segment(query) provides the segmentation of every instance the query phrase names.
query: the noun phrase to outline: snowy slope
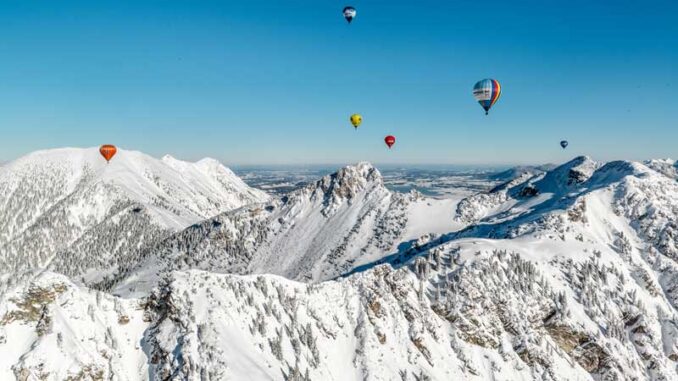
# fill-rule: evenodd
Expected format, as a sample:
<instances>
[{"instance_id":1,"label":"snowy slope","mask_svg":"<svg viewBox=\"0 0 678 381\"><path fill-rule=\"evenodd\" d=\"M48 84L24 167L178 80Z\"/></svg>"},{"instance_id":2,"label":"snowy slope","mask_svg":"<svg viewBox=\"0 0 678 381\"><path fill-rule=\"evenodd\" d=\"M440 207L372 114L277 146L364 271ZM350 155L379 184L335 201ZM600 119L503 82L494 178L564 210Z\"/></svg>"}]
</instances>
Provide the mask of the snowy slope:
<instances>
[{"instance_id":1,"label":"snowy slope","mask_svg":"<svg viewBox=\"0 0 678 381\"><path fill-rule=\"evenodd\" d=\"M507 198L499 216L489 215L475 225L424 244L417 251L339 281L306 286L267 276L245 278L196 272L174 274L163 294L172 298L173 311L156 322L158 355L165 359L155 371L176 370L177 349L197 367L238 379L245 371L259 368L258 379L285 379L290 373L311 379L551 379L638 379L677 380L678 351L677 276L675 230L678 213L678 186L675 181L637 162L596 163L582 156L545 174L506 188ZM217 360L209 360L207 351L177 347L176 338L186 336L197 342L192 324L211 333L213 346L228 341ZM309 324L314 335L310 345L304 337ZM228 368L228 358L239 364ZM535 192L520 192L527 187L535 188ZM181 293L190 288L195 295ZM180 374L191 377L187 368Z\"/></svg>"},{"instance_id":2,"label":"snowy slope","mask_svg":"<svg viewBox=\"0 0 678 381\"><path fill-rule=\"evenodd\" d=\"M154 283L162 273L175 269L197 268L213 271L245 274L260 273L278 274L288 278L306 281L328 280L397 252L410 241L416 240L423 234L455 231L464 226L451 220L458 200L452 199L441 200L426 198L415 192L404 194L389 191L384 187L383 179L378 170L368 163L360 163L354 166L348 166L284 197L262 204L251 205L213 218L192 226L146 251L148 259L130 270L129 280L118 287L119 292L131 288L138 289Z\"/></svg>"},{"instance_id":3,"label":"snowy slope","mask_svg":"<svg viewBox=\"0 0 678 381\"><path fill-rule=\"evenodd\" d=\"M507 182L526 175L533 176L544 173L551 170L557 165L549 164L539 166L519 166L513 167L504 171L489 176L489 178L496 181Z\"/></svg>"},{"instance_id":4,"label":"snowy slope","mask_svg":"<svg viewBox=\"0 0 678 381\"><path fill-rule=\"evenodd\" d=\"M678 380L678 182L654 165L623 161L598 163L581 156L545 173L528 173L487 193L471 196L461 202L440 200L440 204L415 194L400 195L384 191L377 170L365 163L344 169L284 198L246 207L207 220L164 240L162 245L144 253L145 265L130 272L115 292L132 296L123 298L92 291L62 275L46 272L18 277L0 276L0 378L50 378L239 380ZM300 282L269 274L239 275L222 272L292 272L300 266L310 277L343 272L342 264L353 258L351 275L314 283ZM358 231L369 226L369 234L348 235L368 251L363 252L343 244L346 231ZM158 284L150 294L124 292L142 280ZM331 246L341 254L336 257L326 254ZM163 266L166 272L159 278L155 272Z\"/></svg>"},{"instance_id":5,"label":"snowy slope","mask_svg":"<svg viewBox=\"0 0 678 381\"><path fill-rule=\"evenodd\" d=\"M268 199L267 195L246 185L228 169L210 158L194 163L183 162L166 156L161 161L136 151L121 150L108 165L100 156L96 148L82 149L69 148L35 152L6 165L0 171L0 203L3 207L0 217L0 271L40 268L51 263L55 270L70 275L85 274L90 266L101 272L111 266L108 262L125 261L130 254L141 247L189 225L222 212L254 202L261 202Z\"/></svg>"},{"instance_id":6,"label":"snowy slope","mask_svg":"<svg viewBox=\"0 0 678 381\"><path fill-rule=\"evenodd\" d=\"M674 161L670 159L656 159L654 160L647 160L644 164L650 168L671 178L678 180L678 161Z\"/></svg>"},{"instance_id":7,"label":"snowy slope","mask_svg":"<svg viewBox=\"0 0 678 381\"><path fill-rule=\"evenodd\" d=\"M122 300L107 294L78 287L65 276L51 273L44 273L18 287L0 293L0 380L35 380L39 379L56 380L98 380L107 379L130 380L144 379L147 375L148 359L139 343L148 324L144 320L144 311L138 300Z\"/></svg>"}]
</instances>

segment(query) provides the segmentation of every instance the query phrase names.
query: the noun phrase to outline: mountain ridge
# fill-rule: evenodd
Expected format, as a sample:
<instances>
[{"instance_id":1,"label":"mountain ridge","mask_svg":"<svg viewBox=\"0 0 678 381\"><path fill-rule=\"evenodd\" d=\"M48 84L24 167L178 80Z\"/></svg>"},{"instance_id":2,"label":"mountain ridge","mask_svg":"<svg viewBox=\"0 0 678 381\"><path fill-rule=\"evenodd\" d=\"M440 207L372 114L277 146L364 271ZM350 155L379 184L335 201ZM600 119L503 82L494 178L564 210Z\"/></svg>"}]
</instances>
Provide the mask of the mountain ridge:
<instances>
[{"instance_id":1,"label":"mountain ridge","mask_svg":"<svg viewBox=\"0 0 678 381\"><path fill-rule=\"evenodd\" d=\"M366 163L346 167L284 197L245 206L210 218L164 238L165 245L150 248L146 257L169 265L160 272L149 262L140 267L148 272L129 272L112 292L95 291L65 276L48 271L20 279L0 275L0 377L93 375L104 379L115 375L138 379L375 380L523 379L540 380L678 380L678 182L655 163L620 161L598 163L586 157L578 157L543 173L525 173L487 192L452 201L428 199L414 192L398 195L382 188L376 168ZM285 274L285 264L275 255L290 255L291 270L300 268L294 260L308 261L311 278L301 275L296 281L269 273L276 269ZM328 247L322 256L307 236L290 234L297 228L304 232L324 232L315 236ZM367 253L344 245L346 236L359 247L374 242ZM129 290L139 280L149 280L148 287ZM325 266L353 259L349 266ZM378 210L384 221L406 223L378 224ZM241 266L238 272L223 264ZM366 235L350 233L366 228ZM327 277L312 278L326 270ZM433 213L444 209L439 219Z\"/></svg>"},{"instance_id":2,"label":"mountain ridge","mask_svg":"<svg viewBox=\"0 0 678 381\"><path fill-rule=\"evenodd\" d=\"M138 265L145 276L135 275L131 268L127 276L134 279L158 279L160 273L172 270L194 268L242 274L267 273L282 275L292 279L314 282L332 279L364 263L376 260L405 240L417 239L408 230L408 221L421 209L443 208L450 216L432 220L430 224L446 231L457 228L451 220L454 201L428 199L415 192L403 194L386 190L380 172L369 163L361 162L343 168L284 196L262 204L254 204L225 213L192 226L149 249L146 260ZM116 289L139 288L138 284L123 283ZM148 269L154 269L154 275L148 274Z\"/></svg>"},{"instance_id":3,"label":"mountain ridge","mask_svg":"<svg viewBox=\"0 0 678 381\"><path fill-rule=\"evenodd\" d=\"M120 150L114 159L108 164L101 158L96 148L78 149L40 150L5 165L0 173L0 204L4 204L4 212L0 218L0 268L17 270L42 267L49 264L71 275L76 275L71 270L77 266L84 273L83 262L92 261L104 267L107 260L122 261L140 247L205 218L247 203L270 199L264 192L250 188L223 165L202 161L197 164L175 161L176 166L182 163L183 169L179 172L156 159L137 151ZM89 251L100 251L98 256L89 255Z\"/></svg>"}]
</instances>

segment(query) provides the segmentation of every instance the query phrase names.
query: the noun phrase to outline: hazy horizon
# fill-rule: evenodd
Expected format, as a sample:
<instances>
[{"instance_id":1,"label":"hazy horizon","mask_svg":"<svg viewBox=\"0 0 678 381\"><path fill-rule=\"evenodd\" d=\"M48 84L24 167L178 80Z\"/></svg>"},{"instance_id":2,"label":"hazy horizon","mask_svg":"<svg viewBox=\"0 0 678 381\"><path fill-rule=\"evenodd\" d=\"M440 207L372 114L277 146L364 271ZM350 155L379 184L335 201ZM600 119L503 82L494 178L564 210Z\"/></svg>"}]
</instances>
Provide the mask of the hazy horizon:
<instances>
[{"instance_id":1,"label":"hazy horizon","mask_svg":"<svg viewBox=\"0 0 678 381\"><path fill-rule=\"evenodd\" d=\"M183 161L194 162L202 159L211 158L234 170L249 170L260 169L264 170L285 169L301 170L306 169L312 170L335 169L348 165L356 164L360 162L368 162L379 168L386 168L390 170L394 170L399 168L408 169L439 170L495 170L499 171L520 166L537 166L560 165L581 156L586 156L595 161L606 162L618 160L632 160L627 158L614 158L605 160L586 154L567 157L560 161L544 162L461 162L455 163L433 162L384 162L365 160L358 160L342 162L316 162L294 163L277 162L265 163L248 163L225 160L217 156L208 155L189 157L178 156L169 152L157 155L135 149L131 149L124 147L118 147L122 150L141 152L157 159L161 159L166 154ZM38 149L7 160L0 160L0 166L5 165L32 153L40 151L45 151L61 149L98 149L93 145L92 147L57 147ZM676 160L671 157L649 157L631 161L643 162L649 160Z\"/></svg>"}]
</instances>

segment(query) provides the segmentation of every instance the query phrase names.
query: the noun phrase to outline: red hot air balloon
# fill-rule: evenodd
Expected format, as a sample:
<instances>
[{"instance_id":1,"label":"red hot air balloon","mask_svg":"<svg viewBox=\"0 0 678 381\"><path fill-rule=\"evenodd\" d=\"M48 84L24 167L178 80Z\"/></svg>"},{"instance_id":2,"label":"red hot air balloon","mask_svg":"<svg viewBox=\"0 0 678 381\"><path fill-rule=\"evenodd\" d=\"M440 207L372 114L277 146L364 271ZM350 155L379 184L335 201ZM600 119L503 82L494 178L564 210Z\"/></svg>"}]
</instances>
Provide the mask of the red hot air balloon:
<instances>
[{"instance_id":1,"label":"red hot air balloon","mask_svg":"<svg viewBox=\"0 0 678 381\"><path fill-rule=\"evenodd\" d=\"M384 140L386 144L389 148L389 149L394 145L396 140L394 136L390 135L389 135L385 137Z\"/></svg>"},{"instance_id":2,"label":"red hot air balloon","mask_svg":"<svg viewBox=\"0 0 678 381\"><path fill-rule=\"evenodd\" d=\"M99 150L101 155L105 158L107 162L111 162L110 161L115 155L117 151L117 148L113 145L106 144L101 146Z\"/></svg>"}]
</instances>

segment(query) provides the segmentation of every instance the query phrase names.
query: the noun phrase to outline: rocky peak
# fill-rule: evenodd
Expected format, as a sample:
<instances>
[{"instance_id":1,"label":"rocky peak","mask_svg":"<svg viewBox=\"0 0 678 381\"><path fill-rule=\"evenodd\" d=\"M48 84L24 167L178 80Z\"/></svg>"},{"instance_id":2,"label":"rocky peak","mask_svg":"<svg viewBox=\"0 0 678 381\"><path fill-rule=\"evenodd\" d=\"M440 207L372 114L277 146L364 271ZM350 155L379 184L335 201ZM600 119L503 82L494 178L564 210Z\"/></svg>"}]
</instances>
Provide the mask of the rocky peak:
<instances>
[{"instance_id":1,"label":"rocky peak","mask_svg":"<svg viewBox=\"0 0 678 381\"><path fill-rule=\"evenodd\" d=\"M335 209L345 201L352 202L362 193L371 193L372 190L379 191L388 192L384 186L382 177L379 171L368 162L361 162L355 165L350 165L339 169L336 173L325 176L307 188L315 195L321 194L323 198L323 204L331 210Z\"/></svg>"},{"instance_id":2,"label":"rocky peak","mask_svg":"<svg viewBox=\"0 0 678 381\"><path fill-rule=\"evenodd\" d=\"M367 162L361 162L355 165L350 165L339 169L336 173L329 175L323 177L318 184L321 189L325 192L333 190L340 193L356 193L361 190L366 188L368 184L372 183L383 184L383 178L377 169Z\"/></svg>"},{"instance_id":3,"label":"rocky peak","mask_svg":"<svg viewBox=\"0 0 678 381\"><path fill-rule=\"evenodd\" d=\"M572 190L588 180L594 172L600 165L587 156L579 156L566 163L559 166L550 171L539 181L534 184L535 188L541 193L548 192L558 193Z\"/></svg>"}]
</instances>

